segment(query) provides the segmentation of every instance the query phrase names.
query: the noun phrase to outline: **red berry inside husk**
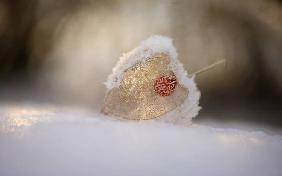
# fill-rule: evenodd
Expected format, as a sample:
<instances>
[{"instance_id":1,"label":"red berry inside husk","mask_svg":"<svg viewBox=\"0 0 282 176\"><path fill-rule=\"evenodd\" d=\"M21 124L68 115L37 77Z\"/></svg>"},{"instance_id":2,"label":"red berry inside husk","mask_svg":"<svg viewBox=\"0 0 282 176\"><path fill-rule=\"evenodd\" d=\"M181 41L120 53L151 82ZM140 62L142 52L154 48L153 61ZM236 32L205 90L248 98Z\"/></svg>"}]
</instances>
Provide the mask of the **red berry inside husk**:
<instances>
[{"instance_id":1,"label":"red berry inside husk","mask_svg":"<svg viewBox=\"0 0 282 176\"><path fill-rule=\"evenodd\" d=\"M166 75L162 76L157 79L156 80L154 84L154 88L155 92L156 92L161 96L170 96L173 92L175 89L177 84L177 80L175 75L174 74L172 75Z\"/></svg>"}]
</instances>

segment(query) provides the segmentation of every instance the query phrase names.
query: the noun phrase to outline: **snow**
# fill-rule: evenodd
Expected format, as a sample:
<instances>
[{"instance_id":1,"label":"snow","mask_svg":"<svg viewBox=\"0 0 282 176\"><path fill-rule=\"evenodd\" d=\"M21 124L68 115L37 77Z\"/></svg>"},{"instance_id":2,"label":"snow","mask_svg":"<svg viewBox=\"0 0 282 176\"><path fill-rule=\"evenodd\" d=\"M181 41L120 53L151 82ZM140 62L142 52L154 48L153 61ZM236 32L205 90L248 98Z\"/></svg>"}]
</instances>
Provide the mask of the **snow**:
<instances>
[{"instance_id":1,"label":"snow","mask_svg":"<svg viewBox=\"0 0 282 176\"><path fill-rule=\"evenodd\" d=\"M124 54L119 60L115 67L114 67L111 75L109 75L108 79L105 83L108 91L114 88L119 86L121 81L123 77L123 73L128 69L138 63L144 62L149 58L153 57L156 53L164 53L168 54L171 60L169 67L175 74L179 82L183 87L187 88L189 93L187 98L181 106L168 113L164 115L158 120L167 122L171 123L182 124L191 124L193 118L197 116L199 111L202 108L199 106L200 92L198 89L194 80L194 74L189 78L187 72L177 58L177 53L176 49L173 45L172 39L168 37L157 35L155 35L150 37L146 40L141 43L138 47L129 52Z\"/></svg>"},{"instance_id":2,"label":"snow","mask_svg":"<svg viewBox=\"0 0 282 176\"><path fill-rule=\"evenodd\" d=\"M1 105L0 112L0 175L7 176L27 175L31 176L94 175L105 175L109 176L128 175L142 176L146 175L179 176L191 175L196 176L214 175L219 176L252 176L278 176L282 175L282 137L278 135L268 135L261 131L247 131L243 130L214 128L195 124L190 127L154 121L143 121L139 122L125 121L119 121L108 118L98 113L83 109L51 105L24 103L26 104L11 104Z\"/></svg>"}]
</instances>

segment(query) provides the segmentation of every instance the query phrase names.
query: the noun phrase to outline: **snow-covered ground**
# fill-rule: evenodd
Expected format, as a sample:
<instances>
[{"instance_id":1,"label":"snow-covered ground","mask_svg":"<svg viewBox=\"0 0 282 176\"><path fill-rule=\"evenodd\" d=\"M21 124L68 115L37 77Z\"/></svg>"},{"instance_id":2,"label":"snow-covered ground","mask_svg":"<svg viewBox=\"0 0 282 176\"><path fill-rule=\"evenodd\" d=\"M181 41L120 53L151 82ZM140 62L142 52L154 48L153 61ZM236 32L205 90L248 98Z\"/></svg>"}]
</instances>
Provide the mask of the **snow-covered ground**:
<instances>
[{"instance_id":1,"label":"snow-covered ground","mask_svg":"<svg viewBox=\"0 0 282 176\"><path fill-rule=\"evenodd\" d=\"M26 104L2 104L0 110L0 176L7 176L23 175L34 176L90 175L94 176L127 175L154 176L158 175L185 176L210 175L221 176L267 176L282 176L282 135L270 135L260 131L248 131L232 129L222 129L196 124L190 127L152 121L133 122L112 120L98 113L94 113L76 108L24 103Z\"/></svg>"}]
</instances>

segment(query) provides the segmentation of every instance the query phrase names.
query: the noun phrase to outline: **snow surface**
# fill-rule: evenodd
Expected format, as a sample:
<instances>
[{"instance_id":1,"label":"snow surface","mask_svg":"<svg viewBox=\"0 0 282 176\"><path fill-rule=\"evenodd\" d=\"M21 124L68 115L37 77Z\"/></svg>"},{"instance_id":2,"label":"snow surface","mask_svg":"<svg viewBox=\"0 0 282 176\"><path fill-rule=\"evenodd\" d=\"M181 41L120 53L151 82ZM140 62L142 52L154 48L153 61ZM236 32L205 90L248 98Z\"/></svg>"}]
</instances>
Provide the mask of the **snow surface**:
<instances>
[{"instance_id":1,"label":"snow surface","mask_svg":"<svg viewBox=\"0 0 282 176\"><path fill-rule=\"evenodd\" d=\"M108 91L114 88L119 86L123 77L124 72L131 67L138 63L145 62L148 58L152 58L156 54L161 53L165 53L169 55L170 59L169 69L174 72L178 80L179 84L188 89L189 94L183 104L172 111L162 116L159 120L168 122L173 123L184 124L191 124L193 118L197 116L200 109L199 102L200 96L200 92L197 87L193 76L189 78L187 72L177 58L177 52L174 46L171 38L158 35L155 35L150 37L146 40L142 42L138 47L120 57L118 62L114 68L111 75L109 75L108 79L105 83Z\"/></svg>"},{"instance_id":2,"label":"snow surface","mask_svg":"<svg viewBox=\"0 0 282 176\"><path fill-rule=\"evenodd\" d=\"M276 135L267 135L262 132L250 132L233 129L220 129L195 124L189 127L153 121L132 122L128 121L116 121L99 114L71 107L54 106L35 104L9 104L0 106L0 176L18 175L39 176L85 175L130 176L159 176L203 176L207 175L224 176L282 176L282 136Z\"/></svg>"}]
</instances>

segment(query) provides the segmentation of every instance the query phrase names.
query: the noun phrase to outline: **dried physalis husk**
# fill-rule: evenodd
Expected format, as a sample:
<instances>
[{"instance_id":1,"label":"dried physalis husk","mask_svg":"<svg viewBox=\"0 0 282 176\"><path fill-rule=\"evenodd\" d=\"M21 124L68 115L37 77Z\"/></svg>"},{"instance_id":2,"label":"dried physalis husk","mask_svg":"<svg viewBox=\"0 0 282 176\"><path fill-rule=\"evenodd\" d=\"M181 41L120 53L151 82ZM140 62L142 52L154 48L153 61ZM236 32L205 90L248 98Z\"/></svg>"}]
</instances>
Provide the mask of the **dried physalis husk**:
<instances>
[{"instance_id":1,"label":"dried physalis husk","mask_svg":"<svg viewBox=\"0 0 282 176\"><path fill-rule=\"evenodd\" d=\"M191 124L192 118L196 117L200 109L199 103L200 93L194 81L194 76L189 76L183 66L177 58L177 53L171 38L157 35L156 36L152 36L145 40L137 47L120 57L112 72L109 76L105 84L107 89L107 92L102 110L103 113L112 117L133 120L153 119L157 118L161 121L177 124Z\"/></svg>"},{"instance_id":2,"label":"dried physalis husk","mask_svg":"<svg viewBox=\"0 0 282 176\"><path fill-rule=\"evenodd\" d=\"M136 64L124 71L120 85L110 90L106 96L102 112L107 115L119 117L132 120L138 120L153 119L161 116L173 110L183 104L188 95L188 89L180 84L174 72L170 69L169 65L171 61L169 55L162 53L157 53L142 62Z\"/></svg>"}]
</instances>

